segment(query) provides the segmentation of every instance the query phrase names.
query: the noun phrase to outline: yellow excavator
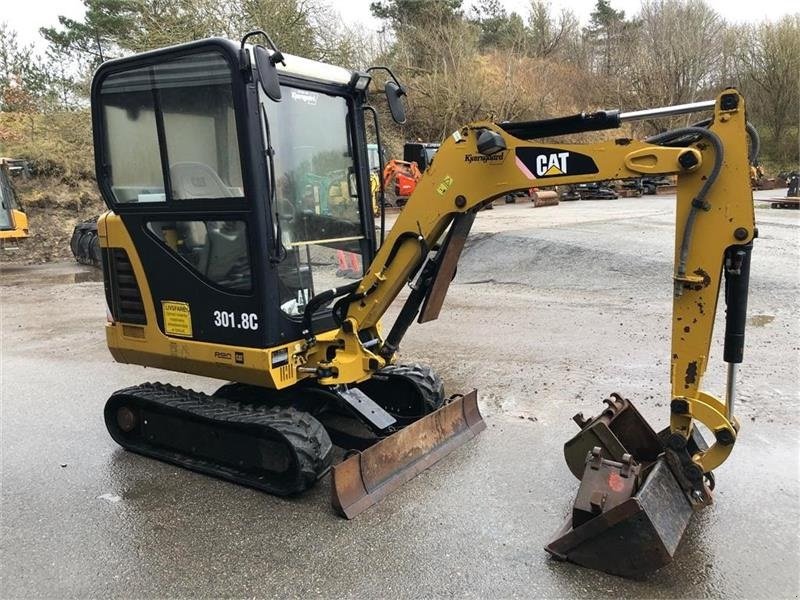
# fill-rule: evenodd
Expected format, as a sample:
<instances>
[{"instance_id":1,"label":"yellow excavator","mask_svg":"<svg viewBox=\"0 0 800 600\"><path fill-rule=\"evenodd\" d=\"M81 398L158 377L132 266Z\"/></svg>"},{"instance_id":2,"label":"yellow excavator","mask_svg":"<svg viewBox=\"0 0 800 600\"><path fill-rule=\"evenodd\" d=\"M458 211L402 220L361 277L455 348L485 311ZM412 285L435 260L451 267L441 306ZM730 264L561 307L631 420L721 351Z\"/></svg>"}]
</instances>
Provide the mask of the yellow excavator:
<instances>
[{"instance_id":1,"label":"yellow excavator","mask_svg":"<svg viewBox=\"0 0 800 600\"><path fill-rule=\"evenodd\" d=\"M0 158L0 250L11 250L19 248L19 243L29 237L28 219L16 196L11 180L11 166L21 162L8 159Z\"/></svg>"},{"instance_id":2,"label":"yellow excavator","mask_svg":"<svg viewBox=\"0 0 800 600\"><path fill-rule=\"evenodd\" d=\"M333 506L350 519L485 429L475 391L447 396L441 379L426 365L397 363L399 345L412 322L437 319L473 220L492 200L533 187L678 174L672 337L670 427L654 433L629 401L614 394L596 419L576 418L582 431L564 446L568 466L581 482L571 517L546 549L555 557L620 575L637 575L668 563L692 513L711 503L714 470L729 456L740 430L734 412L736 369L742 358L751 248L756 232L748 169L757 151L757 135L746 123L744 99L733 88L706 102L626 113L612 110L530 122L466 124L446 139L390 231L376 226L371 205L367 121L380 138L376 111L368 102L368 90L379 73L388 78L382 90L394 120L404 122L403 87L386 66L353 71L280 53L264 31L253 31L239 41L208 39L106 62L96 73L91 90L97 183L109 210L98 221L108 314L107 343L116 361L217 378L226 382L212 395L154 382L118 390L107 401L104 420L113 439L128 450L278 495L299 494L331 471ZM564 134L615 129L627 121L705 111L712 114L694 125L639 140L620 137L592 144L561 144L536 141ZM723 276L727 309L724 360L729 364L726 396L722 401L701 388ZM310 200L306 174L347 173L336 213L321 211ZM343 281L336 272L343 252L354 256L362 270L356 281ZM405 286L411 288L391 328L385 332L380 321ZM334 445L346 450L343 460L334 465ZM699 433L698 423L710 430L709 444Z\"/></svg>"}]
</instances>

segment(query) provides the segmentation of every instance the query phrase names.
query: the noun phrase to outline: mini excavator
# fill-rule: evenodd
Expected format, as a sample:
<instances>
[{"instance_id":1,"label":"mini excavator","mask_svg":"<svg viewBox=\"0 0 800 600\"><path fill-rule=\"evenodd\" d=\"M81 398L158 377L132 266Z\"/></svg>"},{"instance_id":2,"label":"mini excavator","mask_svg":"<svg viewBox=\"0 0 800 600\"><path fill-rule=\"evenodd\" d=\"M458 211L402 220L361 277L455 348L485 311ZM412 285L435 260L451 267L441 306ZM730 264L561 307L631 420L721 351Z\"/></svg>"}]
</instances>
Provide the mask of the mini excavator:
<instances>
[{"instance_id":1,"label":"mini excavator","mask_svg":"<svg viewBox=\"0 0 800 600\"><path fill-rule=\"evenodd\" d=\"M121 389L108 398L104 415L109 434L125 449L277 495L299 494L331 471L333 506L350 519L485 429L475 391L446 397L441 379L426 365L397 363L398 348L411 323L436 320L474 218L491 201L528 188L672 174L678 178L671 371L672 390L670 427L656 434L627 399L614 395L596 419L575 417L582 431L565 445L567 464L582 483L570 519L546 549L557 558L622 575L641 574L669 562L692 512L710 504L714 470L730 455L740 428L733 414L737 367L742 359L751 247L756 234L748 168L759 146L754 130L746 124L744 99L730 88L711 101L628 113L612 110L530 122L468 124L447 137L390 231L372 217L366 124L370 120L380 146L377 112L368 102L367 90L378 73L387 77L383 90L393 119L404 122L403 87L386 66L354 71L280 53L264 31L253 31L240 40L208 39L105 62L93 77L92 106L97 182L109 209L98 221L108 314L107 343L116 361L217 378L227 382L211 395L156 382ZM592 144L558 144L542 138L617 128L626 121L710 110L706 120L642 140L619 138ZM701 389L723 275L727 308L724 359L729 365L726 397L722 401ZM380 320L406 285L411 288L392 327L384 332ZM343 257L362 271L354 282L337 273ZM336 202L322 200L336 181ZM710 445L699 433L698 423L711 431ZM334 466L334 445L347 452Z\"/></svg>"}]
</instances>

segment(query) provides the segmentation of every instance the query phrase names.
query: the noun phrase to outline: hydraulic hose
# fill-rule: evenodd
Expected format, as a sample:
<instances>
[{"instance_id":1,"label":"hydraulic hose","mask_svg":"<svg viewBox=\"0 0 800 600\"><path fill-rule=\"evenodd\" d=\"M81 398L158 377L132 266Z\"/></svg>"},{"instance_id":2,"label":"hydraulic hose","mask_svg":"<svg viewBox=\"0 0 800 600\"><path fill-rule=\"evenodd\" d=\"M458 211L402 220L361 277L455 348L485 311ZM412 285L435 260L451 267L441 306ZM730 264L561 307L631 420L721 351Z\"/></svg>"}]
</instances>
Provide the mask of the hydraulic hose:
<instances>
[{"instance_id":1,"label":"hydraulic hose","mask_svg":"<svg viewBox=\"0 0 800 600\"><path fill-rule=\"evenodd\" d=\"M756 129L750 122L746 122L746 129L751 141L749 159L750 165L756 165L760 151L760 137Z\"/></svg>"},{"instance_id":2,"label":"hydraulic hose","mask_svg":"<svg viewBox=\"0 0 800 600\"><path fill-rule=\"evenodd\" d=\"M753 165L757 164L757 161L760 154L760 145L761 147L760 137L755 127L748 121L746 124L746 130L751 142L748 157L749 163ZM691 124L691 127L701 127L705 128L712 123L713 119L710 118Z\"/></svg>"},{"instance_id":3,"label":"hydraulic hose","mask_svg":"<svg viewBox=\"0 0 800 600\"><path fill-rule=\"evenodd\" d=\"M693 126L669 131L646 138L647 143L667 145L675 140L689 135L703 137L711 143L715 151L714 164L710 173L697 195L692 201L691 207L685 223L680 247L675 286L675 296L681 296L683 289L683 284L681 280L686 276L686 266L693 233L694 224L700 209L708 211L711 207L706 200L709 190L716 180L721 170L724 157L724 149L720 137L708 129Z\"/></svg>"},{"instance_id":4,"label":"hydraulic hose","mask_svg":"<svg viewBox=\"0 0 800 600\"><path fill-rule=\"evenodd\" d=\"M311 298L306 305L303 315L303 334L306 340L309 344L313 344L315 339L313 334L312 323L313 314L320 308L329 302L338 297L354 292L362 282L360 280L347 285L327 290L320 293Z\"/></svg>"}]
</instances>

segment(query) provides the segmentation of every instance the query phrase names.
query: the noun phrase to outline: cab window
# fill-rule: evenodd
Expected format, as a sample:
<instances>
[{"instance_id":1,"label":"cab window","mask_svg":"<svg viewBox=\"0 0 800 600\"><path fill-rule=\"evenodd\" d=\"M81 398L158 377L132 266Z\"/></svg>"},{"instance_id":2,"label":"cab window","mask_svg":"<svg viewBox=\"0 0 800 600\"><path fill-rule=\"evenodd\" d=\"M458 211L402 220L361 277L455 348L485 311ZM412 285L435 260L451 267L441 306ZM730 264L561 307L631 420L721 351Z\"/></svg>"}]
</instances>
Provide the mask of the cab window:
<instances>
[{"instance_id":1,"label":"cab window","mask_svg":"<svg viewBox=\"0 0 800 600\"><path fill-rule=\"evenodd\" d=\"M230 67L221 54L209 51L109 75L101 82L100 97L105 131L104 155L110 186L117 204L159 203L197 199L243 198L242 173L238 149Z\"/></svg>"},{"instance_id":2,"label":"cab window","mask_svg":"<svg viewBox=\"0 0 800 600\"><path fill-rule=\"evenodd\" d=\"M281 243L286 253L278 269L279 275L281 309L289 316L301 316L308 300L322 290L340 286L363 276L365 239L350 134L351 120L350 109L345 97L283 85L281 102L274 102L262 94L261 99L267 118L268 131L264 131L274 155L275 207L281 228Z\"/></svg>"}]
</instances>

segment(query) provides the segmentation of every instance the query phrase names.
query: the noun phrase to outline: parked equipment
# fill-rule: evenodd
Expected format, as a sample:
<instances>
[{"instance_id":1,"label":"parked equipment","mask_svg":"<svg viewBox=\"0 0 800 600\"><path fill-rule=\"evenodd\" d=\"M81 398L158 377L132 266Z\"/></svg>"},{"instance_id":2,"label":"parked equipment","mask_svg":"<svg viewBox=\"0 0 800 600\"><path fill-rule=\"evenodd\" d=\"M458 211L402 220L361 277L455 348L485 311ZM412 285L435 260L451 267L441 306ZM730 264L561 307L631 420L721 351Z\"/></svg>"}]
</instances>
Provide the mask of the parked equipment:
<instances>
[{"instance_id":1,"label":"parked equipment","mask_svg":"<svg viewBox=\"0 0 800 600\"><path fill-rule=\"evenodd\" d=\"M413 192L424 171L432 164L434 156L440 145L433 143L414 143L406 142L404 146L404 156L403 160L394 159L387 161L383 173L386 204L391 207L402 207Z\"/></svg>"},{"instance_id":2,"label":"parked equipment","mask_svg":"<svg viewBox=\"0 0 800 600\"><path fill-rule=\"evenodd\" d=\"M611 187L599 182L591 182L593 183L570 185L561 190L560 199L565 201L582 200L607 200L616 199L620 196Z\"/></svg>"},{"instance_id":3,"label":"parked equipment","mask_svg":"<svg viewBox=\"0 0 800 600\"><path fill-rule=\"evenodd\" d=\"M407 162L415 162L420 172L424 172L432 163L435 155L440 146L440 143L406 142L404 145L403 160Z\"/></svg>"},{"instance_id":4,"label":"parked equipment","mask_svg":"<svg viewBox=\"0 0 800 600\"><path fill-rule=\"evenodd\" d=\"M667 176L653 176L651 177L642 177L641 182L643 190L643 194L648 195L656 195L661 188L667 188L673 184Z\"/></svg>"},{"instance_id":5,"label":"parked equipment","mask_svg":"<svg viewBox=\"0 0 800 600\"><path fill-rule=\"evenodd\" d=\"M20 162L9 159L0 159L0 250L14 250L19 248L19 243L29 237L28 218L20 204L11 181L11 171L17 169Z\"/></svg>"},{"instance_id":6,"label":"parked equipment","mask_svg":"<svg viewBox=\"0 0 800 600\"><path fill-rule=\"evenodd\" d=\"M392 207L403 207L413 192L422 174L415 162L410 162L393 159L386 163L383 174L386 205Z\"/></svg>"},{"instance_id":7,"label":"parked equipment","mask_svg":"<svg viewBox=\"0 0 800 600\"><path fill-rule=\"evenodd\" d=\"M788 174L786 178L788 187L786 197L784 198L780 198L772 199L770 204L771 208L786 209L800 209L800 172L795 171Z\"/></svg>"},{"instance_id":8,"label":"parked equipment","mask_svg":"<svg viewBox=\"0 0 800 600\"><path fill-rule=\"evenodd\" d=\"M91 266L101 267L101 256L100 241L98 236L97 227L97 217L81 222L75 225L70 241L70 248L74 257L78 263Z\"/></svg>"},{"instance_id":9,"label":"parked equipment","mask_svg":"<svg viewBox=\"0 0 800 600\"><path fill-rule=\"evenodd\" d=\"M111 61L98 69L91 89L98 186L110 209L98 222L110 318L106 326L107 343L115 360L232 381L211 395L152 382L114 392L105 407L106 426L117 443L130 450L279 495L301 493L332 468L333 504L347 518L356 515L484 429L475 391L448 397L438 376L428 366L396 364L398 347L414 319L422 323L437 319L472 223L482 207L507 194L539 185L571 185L645 174L678 173L677 216L671 360L671 427L657 437L629 404L616 397L598 419L580 420L581 433L566 445L568 464L583 481L572 519L547 549L557 557L611 572L641 574L668 561L691 512L711 503L712 473L730 454L740 428L734 414L736 368L742 359L750 254L755 233L743 98L728 88L714 101L634 113L610 111L533 122L468 124L446 139L390 231L376 235L370 204L365 118L370 78L380 71L352 72L245 43L259 32L252 32L240 43L210 39ZM620 127L627 120L713 109L706 126L669 131L647 139L578 144L537 143L540 138ZM725 402L701 390L723 274L726 278L727 313L724 358L730 365ZM348 172L345 205L335 214L318 213L298 203L295 188L303 173ZM359 279L343 286L336 276L338 250L357 255L363 270ZM402 86L390 75L384 89L394 120L403 122ZM412 288L389 332L382 331L380 320L406 285ZM355 453L333 466L332 443ZM695 424L707 426L715 438L707 449ZM144 153L131 140L147 140L157 151Z\"/></svg>"}]
</instances>

